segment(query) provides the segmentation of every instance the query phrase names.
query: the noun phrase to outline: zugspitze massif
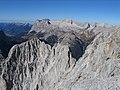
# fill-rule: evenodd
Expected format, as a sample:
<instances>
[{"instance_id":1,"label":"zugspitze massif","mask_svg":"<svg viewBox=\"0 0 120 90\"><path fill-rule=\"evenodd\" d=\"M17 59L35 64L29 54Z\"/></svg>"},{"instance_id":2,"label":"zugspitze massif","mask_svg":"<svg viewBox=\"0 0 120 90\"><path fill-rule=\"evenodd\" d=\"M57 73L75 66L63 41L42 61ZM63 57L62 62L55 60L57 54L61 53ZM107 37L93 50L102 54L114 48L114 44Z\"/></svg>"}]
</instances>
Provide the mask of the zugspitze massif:
<instances>
[{"instance_id":1,"label":"zugspitze massif","mask_svg":"<svg viewBox=\"0 0 120 90\"><path fill-rule=\"evenodd\" d=\"M37 20L33 25L21 23L22 24L9 24L14 26L14 31L12 32L11 26L7 25L2 28L4 24L0 24L1 28L0 34L0 90L120 90L120 26L115 25L111 25L103 23L99 23L79 22L67 19L63 20L54 20L44 19L42 20ZM17 35L13 32L17 30ZM7 30L5 29L7 26Z\"/></svg>"}]
</instances>

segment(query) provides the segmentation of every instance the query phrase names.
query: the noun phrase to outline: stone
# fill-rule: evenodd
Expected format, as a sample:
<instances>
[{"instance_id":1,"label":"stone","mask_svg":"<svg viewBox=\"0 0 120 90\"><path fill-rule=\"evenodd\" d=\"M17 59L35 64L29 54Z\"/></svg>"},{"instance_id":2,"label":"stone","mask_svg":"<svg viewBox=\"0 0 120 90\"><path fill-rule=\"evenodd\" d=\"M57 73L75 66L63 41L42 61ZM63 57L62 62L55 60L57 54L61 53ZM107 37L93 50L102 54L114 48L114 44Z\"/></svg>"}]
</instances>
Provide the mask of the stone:
<instances>
[{"instance_id":1,"label":"stone","mask_svg":"<svg viewBox=\"0 0 120 90\"><path fill-rule=\"evenodd\" d=\"M80 33L73 31L68 32L64 31L57 31L49 29L50 30L43 30L44 32L38 30L37 34L34 35L38 35L37 36L23 43L14 45L10 50L8 56L2 63L1 68L2 66L2 71L0 81L0 87L4 90L119 90L120 88L120 33L120 29L116 27L102 27L102 25L99 26L92 31L90 30L81 31ZM68 20L67 21L63 21L61 22L67 23L71 24ZM51 27L52 21L48 26L47 28ZM100 29L101 27L101 31L95 31ZM75 24L74 23L73 21L71 25ZM42 21L38 21L39 24ZM80 37L79 35L84 35Z\"/></svg>"}]
</instances>

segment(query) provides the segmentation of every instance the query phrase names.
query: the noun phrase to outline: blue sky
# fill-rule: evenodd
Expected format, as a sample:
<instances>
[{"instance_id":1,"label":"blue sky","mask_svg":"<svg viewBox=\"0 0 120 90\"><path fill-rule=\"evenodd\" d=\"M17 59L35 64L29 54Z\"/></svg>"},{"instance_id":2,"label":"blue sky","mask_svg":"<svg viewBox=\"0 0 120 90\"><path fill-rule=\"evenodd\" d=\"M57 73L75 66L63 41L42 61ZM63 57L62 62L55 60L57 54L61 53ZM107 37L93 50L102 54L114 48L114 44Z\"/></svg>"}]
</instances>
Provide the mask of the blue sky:
<instances>
[{"instance_id":1,"label":"blue sky","mask_svg":"<svg viewBox=\"0 0 120 90\"><path fill-rule=\"evenodd\" d=\"M0 0L0 20L21 20L30 21L34 21L37 19L49 18L50 19L71 19L84 22L104 22L114 24L120 24L120 0Z\"/></svg>"}]
</instances>

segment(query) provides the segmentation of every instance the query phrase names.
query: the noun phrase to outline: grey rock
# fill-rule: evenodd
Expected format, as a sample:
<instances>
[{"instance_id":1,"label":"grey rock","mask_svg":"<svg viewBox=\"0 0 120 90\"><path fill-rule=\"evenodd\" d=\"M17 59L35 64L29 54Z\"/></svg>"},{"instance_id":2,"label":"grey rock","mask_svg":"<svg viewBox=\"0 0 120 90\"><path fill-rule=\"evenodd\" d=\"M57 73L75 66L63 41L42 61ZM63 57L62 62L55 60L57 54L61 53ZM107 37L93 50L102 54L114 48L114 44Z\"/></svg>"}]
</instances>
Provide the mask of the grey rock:
<instances>
[{"instance_id":1,"label":"grey rock","mask_svg":"<svg viewBox=\"0 0 120 90\"><path fill-rule=\"evenodd\" d=\"M51 24L55 22L49 22L51 21L44 19L46 20L41 21L41 20L37 22L37 23L41 24L36 27L35 26L37 32L36 37L29 40L23 43L19 44L13 46L10 51L8 56L2 64L2 73L0 81L0 87L4 90L119 90L120 88L120 35L120 31L119 27L107 27L107 28L101 25L96 27L96 24L94 30L81 30L79 33L70 31L71 32L58 31L54 31L51 25ZM59 22L67 23L67 26L75 24L75 22L67 20L64 21L54 21L58 23L55 23L60 25L60 27L63 27L61 23ZM41 26L44 22L47 25L43 30L42 30ZM87 41L91 41L85 45ZM46 28L46 27L50 30L45 30ZM90 23L88 27L91 27Z\"/></svg>"},{"instance_id":2,"label":"grey rock","mask_svg":"<svg viewBox=\"0 0 120 90\"><path fill-rule=\"evenodd\" d=\"M0 79L0 90L6 90L6 86L5 82L1 77Z\"/></svg>"},{"instance_id":3,"label":"grey rock","mask_svg":"<svg viewBox=\"0 0 120 90\"><path fill-rule=\"evenodd\" d=\"M106 28L110 28L114 26L108 24L102 23L95 23L83 22L79 22L72 20L68 19L62 20L54 20L44 19L42 20L37 20L35 24L34 24L32 28L29 32L29 33L35 31L37 33L41 31L43 32L47 30L55 30L68 31L72 31L79 32L81 30L93 30L97 28L102 28L100 29Z\"/></svg>"},{"instance_id":4,"label":"grey rock","mask_svg":"<svg viewBox=\"0 0 120 90\"><path fill-rule=\"evenodd\" d=\"M80 75L80 78L79 78L77 83L73 86L72 90L117 90L115 89L119 90L120 88L120 77L119 79L120 73L119 65L120 61L120 43L120 39L119 34L120 36L120 30L109 30L101 33L96 37L91 45L89 45L85 52L85 53L82 58L78 62L81 67L76 67L76 75L77 77L77 72L79 72L78 75ZM74 71L73 73L75 73ZM75 77L75 74L74 75Z\"/></svg>"},{"instance_id":5,"label":"grey rock","mask_svg":"<svg viewBox=\"0 0 120 90\"><path fill-rule=\"evenodd\" d=\"M59 44L51 48L51 46L46 44L45 43L40 41L40 40L36 38L26 42L19 45L15 45L10 51L8 58L6 60L5 65L6 65L4 70L3 77L5 80L7 85L7 90L52 90L57 83L58 83L60 79L64 77L65 73L66 74L74 67L76 60L72 58L68 46Z\"/></svg>"}]
</instances>

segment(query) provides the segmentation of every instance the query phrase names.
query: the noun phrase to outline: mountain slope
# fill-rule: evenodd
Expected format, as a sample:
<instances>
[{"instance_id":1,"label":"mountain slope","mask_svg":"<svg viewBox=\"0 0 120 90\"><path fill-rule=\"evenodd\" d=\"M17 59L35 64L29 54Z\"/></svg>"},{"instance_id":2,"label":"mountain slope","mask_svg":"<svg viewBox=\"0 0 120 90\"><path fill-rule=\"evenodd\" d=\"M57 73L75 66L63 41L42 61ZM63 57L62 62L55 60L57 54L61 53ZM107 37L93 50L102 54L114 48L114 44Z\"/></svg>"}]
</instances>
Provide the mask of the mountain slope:
<instances>
[{"instance_id":1,"label":"mountain slope","mask_svg":"<svg viewBox=\"0 0 120 90\"><path fill-rule=\"evenodd\" d=\"M20 44L14 45L11 49L8 56L5 60L2 65L2 73L0 81L1 81L0 87L1 87L6 90L119 90L120 88L120 36L120 28L118 27L110 27L98 26L94 29L90 30L80 30L79 32L68 30L70 31L64 31L56 29L57 30L52 30L55 28L52 28L48 30L42 29L43 27L41 26L41 21L39 21L40 23L38 26L32 26L37 29L36 30L32 31L31 31L25 36L22 38L26 38L28 41L25 42ZM42 24L46 24L48 24L48 27L45 25L45 29L47 27L48 29L50 23L46 22L46 19L44 23L42 20ZM72 20L70 23L73 24Z\"/></svg>"},{"instance_id":2,"label":"mountain slope","mask_svg":"<svg viewBox=\"0 0 120 90\"><path fill-rule=\"evenodd\" d=\"M75 61L71 56L68 46L58 44L52 48L51 47L50 45L45 44L45 43L40 41L40 40L36 38L26 42L19 45L15 45L11 50L5 64L5 72L3 75L7 85L7 90L15 90L13 89L28 90L47 90L51 88L52 89L55 83L59 82L60 79L66 74L71 70L75 63ZM46 86L47 84L47 88ZM10 78L7 78L8 77Z\"/></svg>"},{"instance_id":3,"label":"mountain slope","mask_svg":"<svg viewBox=\"0 0 120 90\"><path fill-rule=\"evenodd\" d=\"M91 45L87 48L86 52L83 57L79 60L79 65L81 65L81 68L77 68L75 69L80 71L79 73L80 77L77 84L74 86L72 90L119 90L120 88L120 69L120 37L120 29L116 30L112 29L114 30L111 30L105 31L97 36ZM83 79L83 80L81 83L80 81ZM79 70L81 69L82 71Z\"/></svg>"},{"instance_id":4,"label":"mountain slope","mask_svg":"<svg viewBox=\"0 0 120 90\"><path fill-rule=\"evenodd\" d=\"M31 28L31 26L33 26L28 23L0 23L0 29L4 30L5 33L12 35L17 35L22 34L28 32Z\"/></svg>"}]
</instances>

